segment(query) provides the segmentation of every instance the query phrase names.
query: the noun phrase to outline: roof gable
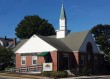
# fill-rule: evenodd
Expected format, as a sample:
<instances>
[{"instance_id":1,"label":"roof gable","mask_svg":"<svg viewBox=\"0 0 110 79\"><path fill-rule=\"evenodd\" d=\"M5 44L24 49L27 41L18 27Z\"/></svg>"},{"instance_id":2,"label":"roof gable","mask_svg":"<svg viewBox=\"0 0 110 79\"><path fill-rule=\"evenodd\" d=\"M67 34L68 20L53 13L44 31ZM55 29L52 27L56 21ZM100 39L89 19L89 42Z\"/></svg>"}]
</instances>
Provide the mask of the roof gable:
<instances>
[{"instance_id":1,"label":"roof gable","mask_svg":"<svg viewBox=\"0 0 110 79\"><path fill-rule=\"evenodd\" d=\"M87 35L89 31L85 31L81 32L71 33L66 36L66 38L61 38L60 40L66 45L73 51L78 51L80 48Z\"/></svg>"},{"instance_id":2,"label":"roof gable","mask_svg":"<svg viewBox=\"0 0 110 79\"><path fill-rule=\"evenodd\" d=\"M98 49L95 47L95 44L93 40L93 37L91 36L89 31L82 31L84 32L80 32L70 33L64 38L57 39L56 36L43 36L33 35L30 39L21 41L14 49L15 52L16 50L16 53L22 53L26 52L24 53L40 52L47 52L55 50L62 51L67 51L69 52L74 51L78 51L83 47L84 49L85 44L86 46L85 39L86 41L90 41L92 42L94 47L96 48L94 49ZM89 38L91 39L88 39ZM29 42L31 43L28 43ZM23 50L24 49L26 50Z\"/></svg>"},{"instance_id":3,"label":"roof gable","mask_svg":"<svg viewBox=\"0 0 110 79\"><path fill-rule=\"evenodd\" d=\"M43 40L39 37L35 35L34 35L27 41L19 48L18 49L15 53L30 53L41 52L45 52L57 50L57 49L49 44L45 41Z\"/></svg>"},{"instance_id":4,"label":"roof gable","mask_svg":"<svg viewBox=\"0 0 110 79\"><path fill-rule=\"evenodd\" d=\"M99 51L96 45L94 38L91 33L92 32L88 32L88 33L83 42L81 46L80 47L79 51L84 52L88 51L87 50L87 44L90 43L91 43L91 44L93 48L93 53L99 53Z\"/></svg>"},{"instance_id":5,"label":"roof gable","mask_svg":"<svg viewBox=\"0 0 110 79\"><path fill-rule=\"evenodd\" d=\"M14 52L16 52L22 45L28 41L28 39L22 39L16 46L16 47L11 50Z\"/></svg>"}]
</instances>

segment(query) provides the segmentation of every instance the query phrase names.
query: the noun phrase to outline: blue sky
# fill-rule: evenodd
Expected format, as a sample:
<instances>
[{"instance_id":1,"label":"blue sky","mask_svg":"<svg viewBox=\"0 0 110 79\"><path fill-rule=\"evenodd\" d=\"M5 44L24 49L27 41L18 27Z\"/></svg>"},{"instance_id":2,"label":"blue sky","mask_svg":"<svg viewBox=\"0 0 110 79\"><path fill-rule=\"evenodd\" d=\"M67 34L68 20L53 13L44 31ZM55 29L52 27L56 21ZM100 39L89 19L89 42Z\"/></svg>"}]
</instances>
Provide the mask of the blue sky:
<instances>
[{"instance_id":1,"label":"blue sky","mask_svg":"<svg viewBox=\"0 0 110 79\"><path fill-rule=\"evenodd\" d=\"M1 28L0 33L0 37L5 37L3 36L12 37L16 37L15 34L15 29L19 23L24 17L24 16L29 15L38 15L43 18L48 20L49 22L49 23L53 24L54 28L57 29L59 28L59 19L60 13L62 2L62 0L0 0L0 26ZM72 32L75 32L87 30L91 29L92 27L98 24L110 24L110 0L64 0L64 5L68 21L68 29L72 30Z\"/></svg>"}]
</instances>

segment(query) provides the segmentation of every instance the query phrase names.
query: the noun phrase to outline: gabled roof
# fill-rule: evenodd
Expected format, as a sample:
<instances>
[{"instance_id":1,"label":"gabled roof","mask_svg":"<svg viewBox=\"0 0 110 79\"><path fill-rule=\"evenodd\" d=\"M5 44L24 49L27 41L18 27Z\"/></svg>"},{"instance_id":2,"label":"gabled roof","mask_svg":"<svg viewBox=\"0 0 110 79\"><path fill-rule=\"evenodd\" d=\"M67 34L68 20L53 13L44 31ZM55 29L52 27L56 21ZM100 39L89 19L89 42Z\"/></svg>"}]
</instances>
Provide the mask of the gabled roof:
<instances>
[{"instance_id":1,"label":"gabled roof","mask_svg":"<svg viewBox=\"0 0 110 79\"><path fill-rule=\"evenodd\" d=\"M15 46L14 42L15 38L5 38L7 37L4 38L0 37L0 41L2 42L4 47L9 48L13 48Z\"/></svg>"},{"instance_id":2,"label":"gabled roof","mask_svg":"<svg viewBox=\"0 0 110 79\"><path fill-rule=\"evenodd\" d=\"M69 51L67 52L74 51L78 51L80 48L82 44L85 39L85 38L87 35L89 31L84 31L82 32L70 33L64 38L57 39L56 36L42 36L36 35L43 40L57 49L59 50L57 51ZM26 39L22 40L19 44L18 42L18 45L12 50L15 51L21 47L28 39Z\"/></svg>"},{"instance_id":3,"label":"gabled roof","mask_svg":"<svg viewBox=\"0 0 110 79\"><path fill-rule=\"evenodd\" d=\"M28 42L28 39L22 39L16 46L16 47L11 50L14 51L14 52L18 50L27 40Z\"/></svg>"},{"instance_id":4,"label":"gabled roof","mask_svg":"<svg viewBox=\"0 0 110 79\"><path fill-rule=\"evenodd\" d=\"M70 33L64 38L60 38L59 40L63 43L70 49L73 51L78 51L82 44L85 39L85 38L87 35L89 31L85 31L81 32ZM55 38L57 37L53 36L51 36L49 37ZM56 40L57 40L58 39L56 39ZM61 46L61 45L60 44L60 46Z\"/></svg>"},{"instance_id":5,"label":"gabled roof","mask_svg":"<svg viewBox=\"0 0 110 79\"><path fill-rule=\"evenodd\" d=\"M69 48L66 44L65 46L65 42L64 44L59 38L58 40L55 36L55 38L44 36L39 36L39 37L54 47L60 51L71 51L71 49L69 49Z\"/></svg>"}]
</instances>

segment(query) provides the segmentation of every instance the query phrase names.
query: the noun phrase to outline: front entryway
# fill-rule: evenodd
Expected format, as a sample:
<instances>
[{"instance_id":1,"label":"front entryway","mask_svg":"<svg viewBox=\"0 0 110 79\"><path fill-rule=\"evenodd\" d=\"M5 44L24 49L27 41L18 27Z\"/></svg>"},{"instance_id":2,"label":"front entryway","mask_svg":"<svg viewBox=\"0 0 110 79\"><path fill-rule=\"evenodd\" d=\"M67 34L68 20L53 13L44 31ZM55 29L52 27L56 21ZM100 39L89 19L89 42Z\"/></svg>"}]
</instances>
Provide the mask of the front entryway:
<instances>
[{"instance_id":1,"label":"front entryway","mask_svg":"<svg viewBox=\"0 0 110 79\"><path fill-rule=\"evenodd\" d=\"M65 70L68 70L69 68L69 56L64 54L63 57L63 63L62 61L63 65L63 69Z\"/></svg>"}]
</instances>

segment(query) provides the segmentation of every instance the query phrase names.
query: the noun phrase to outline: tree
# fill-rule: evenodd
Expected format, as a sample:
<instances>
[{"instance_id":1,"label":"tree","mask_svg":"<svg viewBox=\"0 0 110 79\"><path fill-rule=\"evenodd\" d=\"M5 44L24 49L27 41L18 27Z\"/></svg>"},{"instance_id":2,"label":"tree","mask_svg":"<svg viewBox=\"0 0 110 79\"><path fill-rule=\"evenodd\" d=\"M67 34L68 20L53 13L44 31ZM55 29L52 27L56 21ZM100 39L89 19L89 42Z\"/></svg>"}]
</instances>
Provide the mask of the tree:
<instances>
[{"instance_id":1,"label":"tree","mask_svg":"<svg viewBox=\"0 0 110 79\"><path fill-rule=\"evenodd\" d=\"M17 32L15 33L18 38L22 39L26 38L30 38L33 34L41 35L44 36L55 35L55 31L52 25L53 24L48 23L48 21L39 17L40 16L33 15L35 16L25 16L23 20L21 20L21 21L18 25L15 30Z\"/></svg>"},{"instance_id":2,"label":"tree","mask_svg":"<svg viewBox=\"0 0 110 79\"><path fill-rule=\"evenodd\" d=\"M110 51L110 25L106 25L98 24L100 25L95 25L97 26L93 27L91 31L94 35L96 42L100 49L101 50L105 52L107 55Z\"/></svg>"},{"instance_id":3,"label":"tree","mask_svg":"<svg viewBox=\"0 0 110 79\"><path fill-rule=\"evenodd\" d=\"M0 70L3 70L4 68L9 66L13 64L14 66L14 53L10 50L12 49L8 49L2 46L0 46L0 64L2 64L2 66L0 66Z\"/></svg>"},{"instance_id":4,"label":"tree","mask_svg":"<svg viewBox=\"0 0 110 79\"><path fill-rule=\"evenodd\" d=\"M110 25L105 25L99 24L97 25L91 29L91 31L95 38L96 44L100 47L98 48L102 51L104 51L104 52L107 57L107 59L110 60ZM109 62L110 62L110 61L109 61Z\"/></svg>"}]
</instances>

